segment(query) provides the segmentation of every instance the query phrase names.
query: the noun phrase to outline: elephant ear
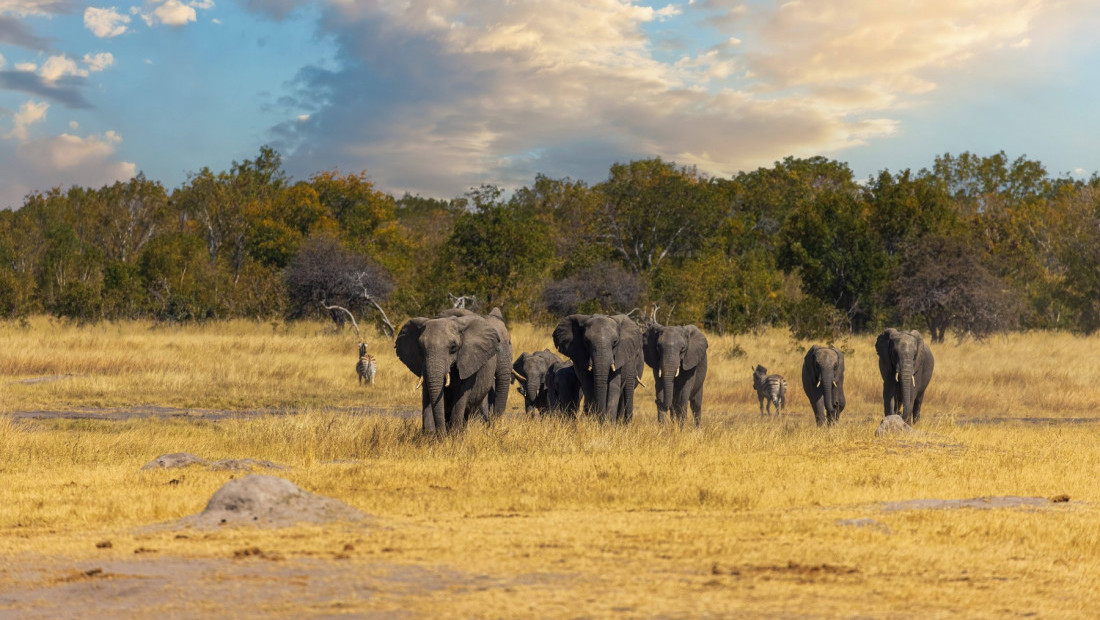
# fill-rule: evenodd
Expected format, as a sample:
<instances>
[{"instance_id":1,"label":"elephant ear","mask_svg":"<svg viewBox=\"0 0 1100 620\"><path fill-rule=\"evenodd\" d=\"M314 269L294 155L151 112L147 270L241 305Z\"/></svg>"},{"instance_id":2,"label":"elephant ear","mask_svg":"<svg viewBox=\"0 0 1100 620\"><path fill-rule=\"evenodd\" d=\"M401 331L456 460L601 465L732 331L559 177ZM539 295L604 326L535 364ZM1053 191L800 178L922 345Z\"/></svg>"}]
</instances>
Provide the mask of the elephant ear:
<instances>
[{"instance_id":1,"label":"elephant ear","mask_svg":"<svg viewBox=\"0 0 1100 620\"><path fill-rule=\"evenodd\" d=\"M706 354L709 344L703 332L693 325L684 326L684 332L687 338L687 348L683 357L682 366L685 370L690 370L694 368L706 358Z\"/></svg>"},{"instance_id":2,"label":"elephant ear","mask_svg":"<svg viewBox=\"0 0 1100 620\"><path fill-rule=\"evenodd\" d=\"M652 325L646 329L643 338L643 353L645 364L654 369L658 368L660 362L659 355L658 342L660 335L661 327L657 325Z\"/></svg>"},{"instance_id":3,"label":"elephant ear","mask_svg":"<svg viewBox=\"0 0 1100 620\"><path fill-rule=\"evenodd\" d=\"M524 352L516 359L512 366L513 371L518 374L525 377L527 376L525 369L526 361L529 355L528 353ZM512 382L514 383L516 379L514 374L512 377Z\"/></svg>"},{"instance_id":4,"label":"elephant ear","mask_svg":"<svg viewBox=\"0 0 1100 620\"><path fill-rule=\"evenodd\" d=\"M485 319L476 315L471 317L458 317L462 338L462 342L456 357L455 365L462 380L467 379L484 366L487 361L497 353L500 338L495 328Z\"/></svg>"},{"instance_id":5,"label":"elephant ear","mask_svg":"<svg viewBox=\"0 0 1100 620\"><path fill-rule=\"evenodd\" d=\"M566 317L559 322L553 333L553 339L555 346L560 353L572 359L586 361L586 354L583 344L583 323L588 319L590 315L573 314Z\"/></svg>"},{"instance_id":6,"label":"elephant ear","mask_svg":"<svg viewBox=\"0 0 1100 620\"><path fill-rule=\"evenodd\" d=\"M619 327L619 345L615 348L614 359L617 368L634 368L634 373L639 373L643 370L640 365L635 366L640 360L642 353L642 341L641 332L636 323L626 315L618 315L614 317Z\"/></svg>"},{"instance_id":7,"label":"elephant ear","mask_svg":"<svg viewBox=\"0 0 1100 620\"><path fill-rule=\"evenodd\" d=\"M889 327L877 338L875 346L876 351L880 359L889 360L889 349L893 334L897 331Z\"/></svg>"},{"instance_id":8,"label":"elephant ear","mask_svg":"<svg viewBox=\"0 0 1100 620\"><path fill-rule=\"evenodd\" d=\"M423 377L425 370L425 360L418 341L428 319L424 317L417 317L409 320L401 329L396 337L394 346L397 357L418 377Z\"/></svg>"}]
</instances>

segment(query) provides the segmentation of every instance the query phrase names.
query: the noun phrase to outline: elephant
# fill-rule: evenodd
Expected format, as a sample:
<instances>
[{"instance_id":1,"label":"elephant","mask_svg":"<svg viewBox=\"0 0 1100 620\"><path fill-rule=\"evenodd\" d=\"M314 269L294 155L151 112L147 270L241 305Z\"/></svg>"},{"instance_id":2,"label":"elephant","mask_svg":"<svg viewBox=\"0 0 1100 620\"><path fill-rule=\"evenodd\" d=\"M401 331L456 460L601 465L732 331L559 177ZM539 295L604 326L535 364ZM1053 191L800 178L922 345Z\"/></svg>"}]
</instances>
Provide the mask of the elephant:
<instances>
[{"instance_id":1,"label":"elephant","mask_svg":"<svg viewBox=\"0 0 1100 620\"><path fill-rule=\"evenodd\" d=\"M572 314L560 320L553 333L553 340L558 351L572 360L574 371L580 383L585 402L584 411L596 414L602 422L611 420L627 424L632 420L634 392L643 369L641 333L634 321L625 315L608 316L601 314L586 315Z\"/></svg>"},{"instance_id":2,"label":"elephant","mask_svg":"<svg viewBox=\"0 0 1100 620\"><path fill-rule=\"evenodd\" d=\"M496 356L501 344L497 328L486 318L471 314L460 316L448 316L433 318L418 317L410 319L400 330L395 340L395 351L399 359L421 380L423 432L441 435L447 431L458 433L464 429L466 420L471 413L478 412L494 383L497 367Z\"/></svg>"},{"instance_id":3,"label":"elephant","mask_svg":"<svg viewBox=\"0 0 1100 620\"><path fill-rule=\"evenodd\" d=\"M575 417L580 407L581 397L581 387L580 382L574 370L573 361L556 361L547 372L546 381L549 411L563 413L571 417Z\"/></svg>"},{"instance_id":4,"label":"elephant","mask_svg":"<svg viewBox=\"0 0 1100 620\"><path fill-rule=\"evenodd\" d=\"M670 412L670 418L683 425L690 404L696 426L700 426L703 389L708 367L707 354L708 342L703 332L693 325L679 326L662 326L654 322L647 328L643 337L643 355L645 364L652 369L656 394L658 422L663 422L665 413Z\"/></svg>"},{"instance_id":5,"label":"elephant","mask_svg":"<svg viewBox=\"0 0 1100 620\"><path fill-rule=\"evenodd\" d=\"M513 365L513 380L520 383L519 392L524 395L526 412L530 415L537 413L544 414L548 411L564 411L575 415L580 399L580 386L572 367L572 362L562 361L549 349L532 353L521 353Z\"/></svg>"},{"instance_id":6,"label":"elephant","mask_svg":"<svg viewBox=\"0 0 1100 620\"><path fill-rule=\"evenodd\" d=\"M884 417L893 414L900 414L906 423L915 424L919 421L921 408L925 391L930 382L934 367L934 359L931 351L917 330L907 331L888 328L878 337L875 346L879 359L879 367L883 382Z\"/></svg>"},{"instance_id":7,"label":"elephant","mask_svg":"<svg viewBox=\"0 0 1100 620\"><path fill-rule=\"evenodd\" d=\"M519 392L524 396L526 413L530 415L537 413L543 414L549 409L548 394L549 390L548 381L551 366L561 361L549 348L541 351L530 353L522 352L512 365L512 382L519 381Z\"/></svg>"},{"instance_id":8,"label":"elephant","mask_svg":"<svg viewBox=\"0 0 1100 620\"><path fill-rule=\"evenodd\" d=\"M840 413L844 410L846 403L844 392L844 376L845 366L843 353L835 347L812 345L805 357L802 372L803 387L813 409L817 426L837 424Z\"/></svg>"},{"instance_id":9,"label":"elephant","mask_svg":"<svg viewBox=\"0 0 1100 620\"><path fill-rule=\"evenodd\" d=\"M484 316L498 333L499 341L494 383L479 409L480 414L486 422L491 422L494 418L503 414L506 410L509 388L511 381L511 363L513 352L510 334L505 323L500 307L494 307L489 314ZM459 316L479 316L475 313L465 309L448 309L439 313L436 317Z\"/></svg>"}]
</instances>

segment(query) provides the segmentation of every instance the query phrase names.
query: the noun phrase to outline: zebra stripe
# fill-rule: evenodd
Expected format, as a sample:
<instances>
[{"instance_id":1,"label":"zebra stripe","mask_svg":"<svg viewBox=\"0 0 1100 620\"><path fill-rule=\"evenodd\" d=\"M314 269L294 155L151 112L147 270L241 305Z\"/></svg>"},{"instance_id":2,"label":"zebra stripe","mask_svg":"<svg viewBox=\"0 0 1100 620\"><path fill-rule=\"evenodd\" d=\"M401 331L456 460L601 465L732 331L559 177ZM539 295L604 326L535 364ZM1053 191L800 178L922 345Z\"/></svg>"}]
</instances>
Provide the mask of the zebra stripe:
<instances>
[{"instance_id":1,"label":"zebra stripe","mask_svg":"<svg viewBox=\"0 0 1100 620\"><path fill-rule=\"evenodd\" d=\"M753 376L753 382L759 401L761 415L765 415L765 401L767 405L767 412L769 415L774 404L776 411L776 415L780 415L785 403L785 395L787 388L787 380L779 374L767 374L767 369L758 365Z\"/></svg>"},{"instance_id":2,"label":"zebra stripe","mask_svg":"<svg viewBox=\"0 0 1100 620\"><path fill-rule=\"evenodd\" d=\"M373 355L366 353L367 346L364 342L359 344L359 358L356 364L356 369L359 385L361 385L365 382L370 385L373 385L376 368L376 361Z\"/></svg>"}]
</instances>

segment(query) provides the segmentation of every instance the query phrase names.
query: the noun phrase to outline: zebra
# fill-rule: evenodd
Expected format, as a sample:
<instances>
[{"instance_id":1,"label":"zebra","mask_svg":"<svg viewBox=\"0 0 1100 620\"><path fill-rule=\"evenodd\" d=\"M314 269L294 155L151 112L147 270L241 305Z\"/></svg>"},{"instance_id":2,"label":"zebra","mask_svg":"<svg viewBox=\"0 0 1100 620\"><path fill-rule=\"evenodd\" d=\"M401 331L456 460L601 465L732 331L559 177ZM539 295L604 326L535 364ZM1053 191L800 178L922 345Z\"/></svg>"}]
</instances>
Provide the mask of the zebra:
<instances>
[{"instance_id":1,"label":"zebra","mask_svg":"<svg viewBox=\"0 0 1100 620\"><path fill-rule=\"evenodd\" d=\"M781 410L785 404L785 395L787 387L787 382L783 376L776 374L769 374L766 368L761 365L757 365L753 372L753 386L757 394L760 406L760 414L765 416L765 401L767 401L767 409L769 414L774 403L777 416L781 414Z\"/></svg>"},{"instance_id":2,"label":"zebra","mask_svg":"<svg viewBox=\"0 0 1100 620\"><path fill-rule=\"evenodd\" d=\"M376 361L373 355L367 353L367 343L359 343L359 358L356 364L356 372L358 377L359 385L361 385L365 382L370 385L373 385L376 368Z\"/></svg>"}]
</instances>

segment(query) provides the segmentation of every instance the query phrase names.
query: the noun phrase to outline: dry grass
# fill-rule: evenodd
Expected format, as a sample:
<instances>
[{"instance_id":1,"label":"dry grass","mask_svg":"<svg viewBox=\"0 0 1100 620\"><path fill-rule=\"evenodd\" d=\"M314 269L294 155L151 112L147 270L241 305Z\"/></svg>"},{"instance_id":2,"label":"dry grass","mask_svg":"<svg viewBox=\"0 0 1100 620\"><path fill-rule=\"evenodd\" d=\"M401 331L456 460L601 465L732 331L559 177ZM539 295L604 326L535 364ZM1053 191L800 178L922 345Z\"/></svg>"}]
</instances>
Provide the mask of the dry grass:
<instances>
[{"instance_id":1,"label":"dry grass","mask_svg":"<svg viewBox=\"0 0 1100 620\"><path fill-rule=\"evenodd\" d=\"M1 326L0 374L8 378L0 426L0 559L0 589L54 586L75 568L139 558L195 558L233 564L234 552L253 548L288 565L307 560L350 571L312 569L314 585L392 584L321 607L282 601L262 609L272 615L390 612L437 616L684 616L714 615L978 617L1032 613L1044 617L1088 617L1100 603L1099 453L1095 424L982 423L997 419L1096 418L1100 366L1089 353L1097 341L1054 334L1021 335L984 344L934 346L937 364L920 436L878 440L871 434L881 411L879 380L871 337L848 343L848 408L838 429L817 430L799 384L802 351L779 331L752 337L712 337L703 429L682 431L656 426L651 387L642 390L635 425L626 429L521 417L515 399L510 414L492 428L474 423L463 438L432 441L419 436L418 420L374 412L412 413L419 403L412 380L380 338L371 342L381 370L373 390L356 387L353 338L318 325L275 326L240 323L180 328L48 325L43 319L26 328ZM212 458L258 457L290 466L279 474L314 492L338 498L378 517L376 523L188 533L144 528L200 511L213 491L234 474L200 469L140 471L141 465L160 454L180 451ZM207 416L116 421L24 418L21 411L140 406L204 409L272 409L268 415L217 420ZM1062 494L1073 501L1036 509L884 511L879 501L1013 495L1049 497ZM749 376L756 362L789 377L791 409L781 420L760 420ZM396 584L388 574L395 567L415 567L443 577L437 587ZM517 353L549 345L549 330L517 325L512 331ZM17 566L54 567L27 577ZM25 380L71 374L54 382ZM212 609L195 600L191 611Z\"/></svg>"}]
</instances>

